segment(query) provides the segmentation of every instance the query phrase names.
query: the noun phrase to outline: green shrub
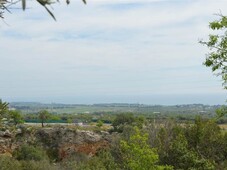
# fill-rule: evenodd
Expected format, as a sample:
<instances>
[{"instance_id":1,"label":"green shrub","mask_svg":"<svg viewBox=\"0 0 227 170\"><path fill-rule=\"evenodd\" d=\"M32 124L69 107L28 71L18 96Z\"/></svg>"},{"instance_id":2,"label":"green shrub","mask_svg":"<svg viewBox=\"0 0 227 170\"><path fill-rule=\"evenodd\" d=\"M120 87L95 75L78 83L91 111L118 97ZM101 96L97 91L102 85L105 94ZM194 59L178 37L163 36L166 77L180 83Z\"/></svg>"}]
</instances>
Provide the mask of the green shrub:
<instances>
[{"instance_id":1,"label":"green shrub","mask_svg":"<svg viewBox=\"0 0 227 170\"><path fill-rule=\"evenodd\" d=\"M46 153L42 148L32 146L25 144L27 145L23 145L17 150L13 153L14 157L19 160L33 160L38 161L45 160L49 160L49 159Z\"/></svg>"},{"instance_id":2,"label":"green shrub","mask_svg":"<svg viewBox=\"0 0 227 170\"><path fill-rule=\"evenodd\" d=\"M98 127L102 127L103 126L103 122L100 120L99 119L96 125Z\"/></svg>"},{"instance_id":3,"label":"green shrub","mask_svg":"<svg viewBox=\"0 0 227 170\"><path fill-rule=\"evenodd\" d=\"M135 130L135 134L131 136L130 137L128 141L124 140L121 140L120 145L122 153L123 164L123 169L138 170L162 170L166 169L170 170L174 168L167 166L162 166L158 165L159 160L159 156L155 148L151 148L148 144L148 134L143 134L136 126Z\"/></svg>"},{"instance_id":4,"label":"green shrub","mask_svg":"<svg viewBox=\"0 0 227 170\"><path fill-rule=\"evenodd\" d=\"M58 170L59 168L59 170L62 168L56 167L58 166L52 165L48 162L50 161L45 160L39 161L30 160L28 161L21 161L22 167L23 170Z\"/></svg>"},{"instance_id":5,"label":"green shrub","mask_svg":"<svg viewBox=\"0 0 227 170\"><path fill-rule=\"evenodd\" d=\"M0 170L19 170L21 169L21 165L20 162L8 156L5 156L1 155L0 158Z\"/></svg>"},{"instance_id":6,"label":"green shrub","mask_svg":"<svg viewBox=\"0 0 227 170\"><path fill-rule=\"evenodd\" d=\"M109 150L103 150L99 152L97 156L97 157L102 163L107 170L118 170L119 168L117 163L116 163L114 158Z\"/></svg>"},{"instance_id":7,"label":"green shrub","mask_svg":"<svg viewBox=\"0 0 227 170\"><path fill-rule=\"evenodd\" d=\"M61 166L64 167L66 167L66 169L75 169L74 167L78 166L78 164L80 164L84 162L88 161L89 157L85 154L81 153L76 153L76 152L74 153L69 157L65 159L61 162Z\"/></svg>"},{"instance_id":8,"label":"green shrub","mask_svg":"<svg viewBox=\"0 0 227 170\"><path fill-rule=\"evenodd\" d=\"M50 160L59 161L59 156L58 149L56 148L50 147L50 148L46 150L46 153Z\"/></svg>"},{"instance_id":9,"label":"green shrub","mask_svg":"<svg viewBox=\"0 0 227 170\"><path fill-rule=\"evenodd\" d=\"M107 170L105 166L101 161L100 159L96 157L93 157L91 158L87 161L86 162L82 162L78 164L77 165L74 170Z\"/></svg>"},{"instance_id":10,"label":"green shrub","mask_svg":"<svg viewBox=\"0 0 227 170\"><path fill-rule=\"evenodd\" d=\"M145 118L141 116L137 117L130 113L123 113L116 115L116 117L113 122L112 125L114 129L113 130L113 131L122 133L125 125L137 126L138 128L142 128L145 121Z\"/></svg>"}]
</instances>

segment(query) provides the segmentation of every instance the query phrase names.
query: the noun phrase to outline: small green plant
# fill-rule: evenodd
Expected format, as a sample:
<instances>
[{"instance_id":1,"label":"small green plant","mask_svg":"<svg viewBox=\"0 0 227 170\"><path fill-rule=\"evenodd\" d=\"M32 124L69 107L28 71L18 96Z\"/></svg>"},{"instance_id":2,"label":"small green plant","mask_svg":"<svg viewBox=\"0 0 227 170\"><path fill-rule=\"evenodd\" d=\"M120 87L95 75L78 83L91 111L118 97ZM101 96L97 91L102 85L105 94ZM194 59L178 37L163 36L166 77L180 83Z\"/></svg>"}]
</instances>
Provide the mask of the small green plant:
<instances>
[{"instance_id":1,"label":"small green plant","mask_svg":"<svg viewBox=\"0 0 227 170\"><path fill-rule=\"evenodd\" d=\"M96 125L98 127L102 127L103 126L103 122L100 120L99 119Z\"/></svg>"}]
</instances>

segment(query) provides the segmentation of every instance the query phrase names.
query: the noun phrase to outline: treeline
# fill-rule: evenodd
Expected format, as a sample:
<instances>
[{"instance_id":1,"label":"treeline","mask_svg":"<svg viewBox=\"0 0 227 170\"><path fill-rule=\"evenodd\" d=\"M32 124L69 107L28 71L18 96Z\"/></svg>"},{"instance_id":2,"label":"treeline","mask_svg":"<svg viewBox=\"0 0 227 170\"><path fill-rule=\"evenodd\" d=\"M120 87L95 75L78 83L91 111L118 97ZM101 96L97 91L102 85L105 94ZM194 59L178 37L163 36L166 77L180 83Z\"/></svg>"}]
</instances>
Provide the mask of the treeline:
<instances>
[{"instance_id":1,"label":"treeline","mask_svg":"<svg viewBox=\"0 0 227 170\"><path fill-rule=\"evenodd\" d=\"M1 169L16 169L43 170L47 169L84 170L137 170L175 169L180 170L182 169L187 170L223 170L227 168L227 132L222 130L216 123L214 119L210 120L204 120L199 117L196 118L194 124L179 124L172 120L163 121L162 123L150 122L142 117L137 117L130 114L118 114L113 122L113 127L110 131L112 134L112 140L109 148L102 149L93 157L76 152L69 158L62 160L58 160L57 154L50 150L46 150L37 144L26 144L21 146L16 150L14 152L12 158L5 156L0 156Z\"/></svg>"},{"instance_id":2,"label":"treeline","mask_svg":"<svg viewBox=\"0 0 227 170\"><path fill-rule=\"evenodd\" d=\"M112 127L109 131L112 137L109 148L101 149L95 156L91 156L76 152L66 159L59 160L58 155L54 150L43 148L41 144L37 143L24 143L13 152L12 157L5 155L0 156L0 169L5 170L12 170L16 169L20 170L52 170L99 170L157 170L161 169L166 170L170 169L183 170L225 170L227 167L227 132L221 129L217 124L218 120L227 114L227 107L222 107L216 111L216 117L212 119L206 119L196 116L193 122L184 123L180 123L173 119L167 119L160 121L153 119L148 119L143 116L135 115L131 113L117 114L112 121ZM1 102L0 109L1 116L5 113L6 115L10 113L7 109L7 106ZM42 111L38 113L47 118L50 114L46 111ZM2 129L5 126L1 125Z\"/></svg>"},{"instance_id":3,"label":"treeline","mask_svg":"<svg viewBox=\"0 0 227 170\"><path fill-rule=\"evenodd\" d=\"M195 121L195 117L199 115L201 117L204 119L212 119L216 117L216 115L214 114L201 113L199 114L177 114L173 112L171 113L166 114L160 113L149 113L125 112L111 112L99 111L101 112L87 113L74 113L70 114L66 113L57 114L49 112L49 116L46 120L47 123L76 123L81 122L86 124L95 123L99 121L101 121L104 123L108 124L112 124L114 119L115 119L118 114L125 113L132 114L139 117L143 117L150 121L154 121L161 122L170 119L170 118L176 120L176 122L181 123L193 122ZM39 115L40 111L38 112L25 114L19 113L23 115L23 120L26 122L40 123L42 121L39 119ZM216 123L221 124L227 124L227 117L226 115L221 117L216 121Z\"/></svg>"}]
</instances>

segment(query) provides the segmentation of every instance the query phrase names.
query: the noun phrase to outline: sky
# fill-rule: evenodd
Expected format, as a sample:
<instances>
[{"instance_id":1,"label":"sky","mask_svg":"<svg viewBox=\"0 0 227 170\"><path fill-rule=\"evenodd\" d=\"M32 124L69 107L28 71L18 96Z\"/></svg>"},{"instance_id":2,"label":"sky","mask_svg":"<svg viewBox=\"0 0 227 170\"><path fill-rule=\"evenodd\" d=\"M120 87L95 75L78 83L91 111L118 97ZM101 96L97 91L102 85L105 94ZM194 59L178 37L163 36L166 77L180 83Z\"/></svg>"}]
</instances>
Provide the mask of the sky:
<instances>
[{"instance_id":1,"label":"sky","mask_svg":"<svg viewBox=\"0 0 227 170\"><path fill-rule=\"evenodd\" d=\"M198 103L215 105L226 103L227 90L223 90L221 78L214 76L210 68L206 68L203 63L208 52L207 48L198 43L199 40L207 40L209 34L213 32L208 28L209 22L218 19L217 12L227 16L227 0L87 0L87 6L79 0L72 0L68 6L63 2L52 5L52 10L57 19L56 23L38 3L34 0L27 3L28 10L22 11L19 4L11 8L11 14L6 12L4 21L0 21L0 96L3 100L11 102L16 101L53 103L79 103L83 104L102 103L132 103L169 105Z\"/></svg>"}]
</instances>

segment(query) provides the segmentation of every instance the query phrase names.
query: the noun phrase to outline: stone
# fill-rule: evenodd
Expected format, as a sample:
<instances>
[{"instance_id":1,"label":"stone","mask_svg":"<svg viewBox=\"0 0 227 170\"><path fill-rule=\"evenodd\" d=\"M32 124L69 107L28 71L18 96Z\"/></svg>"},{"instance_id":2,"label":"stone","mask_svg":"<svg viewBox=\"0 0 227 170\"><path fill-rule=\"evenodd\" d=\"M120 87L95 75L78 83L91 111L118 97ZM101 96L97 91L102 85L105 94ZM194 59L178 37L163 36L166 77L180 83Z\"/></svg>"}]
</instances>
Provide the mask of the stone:
<instances>
[{"instance_id":1,"label":"stone","mask_svg":"<svg viewBox=\"0 0 227 170\"><path fill-rule=\"evenodd\" d=\"M4 137L10 137L11 138L12 137L12 133L7 129L4 133Z\"/></svg>"},{"instance_id":2,"label":"stone","mask_svg":"<svg viewBox=\"0 0 227 170\"><path fill-rule=\"evenodd\" d=\"M4 132L2 131L0 131L0 137L3 137L4 136Z\"/></svg>"},{"instance_id":3,"label":"stone","mask_svg":"<svg viewBox=\"0 0 227 170\"><path fill-rule=\"evenodd\" d=\"M16 131L16 135L22 134L22 131L19 127Z\"/></svg>"}]
</instances>

